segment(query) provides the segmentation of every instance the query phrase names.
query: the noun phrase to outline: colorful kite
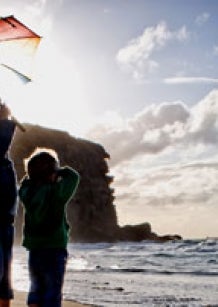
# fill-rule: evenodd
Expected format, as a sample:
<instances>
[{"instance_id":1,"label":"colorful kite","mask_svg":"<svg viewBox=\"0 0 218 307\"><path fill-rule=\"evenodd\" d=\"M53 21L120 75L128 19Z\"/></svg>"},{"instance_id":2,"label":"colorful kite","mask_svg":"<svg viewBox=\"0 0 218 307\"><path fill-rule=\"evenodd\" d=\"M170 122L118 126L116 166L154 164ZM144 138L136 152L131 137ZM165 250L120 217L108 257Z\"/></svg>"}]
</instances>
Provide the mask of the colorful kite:
<instances>
[{"instance_id":1,"label":"colorful kite","mask_svg":"<svg viewBox=\"0 0 218 307\"><path fill-rule=\"evenodd\" d=\"M0 64L9 69L15 73L20 77L27 82L31 81L32 67L32 63L34 54L39 44L41 37L31 30L12 15L11 16L5 17L0 18Z\"/></svg>"}]
</instances>

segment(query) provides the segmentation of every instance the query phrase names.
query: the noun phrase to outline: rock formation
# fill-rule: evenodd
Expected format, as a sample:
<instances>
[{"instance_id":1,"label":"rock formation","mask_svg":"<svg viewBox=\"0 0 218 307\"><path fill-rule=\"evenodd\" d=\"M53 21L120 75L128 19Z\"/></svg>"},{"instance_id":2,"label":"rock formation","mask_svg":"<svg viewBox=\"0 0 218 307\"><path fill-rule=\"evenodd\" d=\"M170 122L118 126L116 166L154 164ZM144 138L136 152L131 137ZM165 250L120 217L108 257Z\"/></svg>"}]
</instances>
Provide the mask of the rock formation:
<instances>
[{"instance_id":1,"label":"rock formation","mask_svg":"<svg viewBox=\"0 0 218 307\"><path fill-rule=\"evenodd\" d=\"M115 207L113 204L114 198L114 192L110 185L113 181L113 177L109 175L109 171L107 161L109 155L100 144L77 138L70 136L68 133L55 130L27 124L26 126L27 132L23 133L17 130L14 139L11 149L11 156L14 161L19 181L24 175L23 159L27 157L37 147L43 147L55 149L59 156L61 165L68 165L74 168L80 173L81 179L78 190L74 198L68 206L68 218L71 228L71 242L113 242L118 240L139 241L147 239L163 241L171 239L178 239L181 237L167 236L161 237L152 232L150 224L146 223L138 225L127 225L121 228L117 222L117 217ZM18 214L16 220L16 227L17 241L20 241L20 237L22 232L22 225L23 215L22 206L19 206Z\"/></svg>"}]
</instances>

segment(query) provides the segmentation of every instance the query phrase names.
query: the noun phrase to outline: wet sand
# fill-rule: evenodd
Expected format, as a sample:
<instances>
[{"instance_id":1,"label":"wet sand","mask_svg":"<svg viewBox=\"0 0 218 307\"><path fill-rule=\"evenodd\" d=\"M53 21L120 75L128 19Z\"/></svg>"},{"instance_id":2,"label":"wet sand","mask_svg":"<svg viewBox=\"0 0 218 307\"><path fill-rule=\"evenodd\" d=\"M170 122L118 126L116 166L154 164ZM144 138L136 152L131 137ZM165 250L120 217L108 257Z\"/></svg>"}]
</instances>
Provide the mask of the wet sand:
<instances>
[{"instance_id":1,"label":"wet sand","mask_svg":"<svg viewBox=\"0 0 218 307\"><path fill-rule=\"evenodd\" d=\"M23 307L27 306L26 303L26 299L27 293L19 292L15 292L15 296L13 301L12 299L12 302L11 307ZM63 307L86 307L91 305L87 305L71 301L64 301L63 303Z\"/></svg>"}]
</instances>

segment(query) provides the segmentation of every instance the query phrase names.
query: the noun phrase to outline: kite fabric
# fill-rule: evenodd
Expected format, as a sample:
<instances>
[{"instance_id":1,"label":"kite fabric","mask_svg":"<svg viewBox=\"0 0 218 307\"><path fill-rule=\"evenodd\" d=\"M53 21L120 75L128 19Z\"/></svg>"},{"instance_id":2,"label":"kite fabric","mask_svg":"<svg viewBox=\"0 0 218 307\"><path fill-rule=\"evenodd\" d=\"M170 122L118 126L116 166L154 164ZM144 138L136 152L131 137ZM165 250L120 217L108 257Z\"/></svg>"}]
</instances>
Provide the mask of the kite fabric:
<instances>
[{"instance_id":1,"label":"kite fabric","mask_svg":"<svg viewBox=\"0 0 218 307\"><path fill-rule=\"evenodd\" d=\"M33 57L41 39L41 37L26 26L12 15L11 16L5 17L0 18L0 64L14 72L18 75L26 79L27 82L31 81L32 67Z\"/></svg>"}]
</instances>

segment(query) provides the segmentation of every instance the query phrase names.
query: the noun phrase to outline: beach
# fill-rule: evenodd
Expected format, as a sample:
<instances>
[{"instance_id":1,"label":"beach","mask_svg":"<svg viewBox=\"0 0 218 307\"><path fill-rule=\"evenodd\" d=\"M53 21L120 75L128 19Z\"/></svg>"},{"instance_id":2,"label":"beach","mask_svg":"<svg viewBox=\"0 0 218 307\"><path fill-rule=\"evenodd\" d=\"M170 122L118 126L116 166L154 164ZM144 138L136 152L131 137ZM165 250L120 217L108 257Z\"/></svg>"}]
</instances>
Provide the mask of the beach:
<instances>
[{"instance_id":1,"label":"beach","mask_svg":"<svg viewBox=\"0 0 218 307\"><path fill-rule=\"evenodd\" d=\"M14 300L12 302L11 306L14 307L22 307L26 306L26 299L27 293L21 292L16 290ZM80 307L91 306L89 305L81 304L76 302L70 301L64 301L63 303L63 307Z\"/></svg>"},{"instance_id":2,"label":"beach","mask_svg":"<svg viewBox=\"0 0 218 307\"><path fill-rule=\"evenodd\" d=\"M155 306L171 306L175 307L190 306L195 307L218 306L218 239L205 239L185 240L163 243L159 243L146 241L142 242L125 242L88 244L72 243L68 245L69 257L66 272L63 290L64 302L63 307L70 306L78 307L87 306L100 306L104 307L127 306L135 307L142 306L148 307ZM26 292L29 287L29 281L26 254L21 246L14 247L13 278L14 289L16 290L14 303L11 307L20 306L25 306Z\"/></svg>"}]
</instances>

